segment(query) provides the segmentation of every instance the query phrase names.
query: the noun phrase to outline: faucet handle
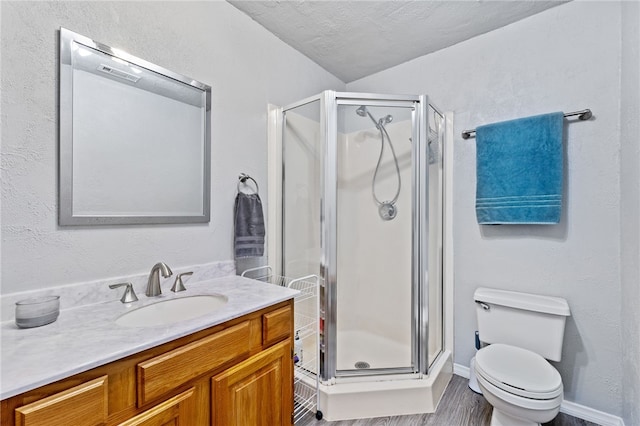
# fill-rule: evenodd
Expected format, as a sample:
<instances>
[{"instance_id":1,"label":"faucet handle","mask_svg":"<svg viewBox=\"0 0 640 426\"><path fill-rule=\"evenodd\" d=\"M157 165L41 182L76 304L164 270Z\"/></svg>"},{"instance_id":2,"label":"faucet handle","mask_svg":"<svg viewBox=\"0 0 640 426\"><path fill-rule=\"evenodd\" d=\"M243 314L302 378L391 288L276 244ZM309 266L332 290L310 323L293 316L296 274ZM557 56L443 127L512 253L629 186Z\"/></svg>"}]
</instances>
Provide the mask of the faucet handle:
<instances>
[{"instance_id":1,"label":"faucet handle","mask_svg":"<svg viewBox=\"0 0 640 426\"><path fill-rule=\"evenodd\" d=\"M121 300L122 303L129 303L134 302L139 300L135 293L133 289L132 283L128 282L123 283L111 284L108 288L115 289L120 287L127 286Z\"/></svg>"},{"instance_id":2,"label":"faucet handle","mask_svg":"<svg viewBox=\"0 0 640 426\"><path fill-rule=\"evenodd\" d=\"M169 289L173 292L179 292L187 290L184 286L182 279L182 276L189 276L193 274L192 270L191 272L187 272L178 274L171 289Z\"/></svg>"}]
</instances>

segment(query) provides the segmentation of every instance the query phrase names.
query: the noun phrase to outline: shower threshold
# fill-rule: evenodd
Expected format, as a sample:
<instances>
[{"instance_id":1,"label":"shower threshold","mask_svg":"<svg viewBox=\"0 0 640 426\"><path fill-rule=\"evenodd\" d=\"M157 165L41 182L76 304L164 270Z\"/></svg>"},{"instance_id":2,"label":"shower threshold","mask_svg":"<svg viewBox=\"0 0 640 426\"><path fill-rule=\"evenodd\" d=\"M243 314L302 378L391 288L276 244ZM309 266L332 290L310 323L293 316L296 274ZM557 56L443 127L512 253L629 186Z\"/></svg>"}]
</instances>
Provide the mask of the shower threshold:
<instances>
[{"instance_id":1,"label":"shower threshold","mask_svg":"<svg viewBox=\"0 0 640 426\"><path fill-rule=\"evenodd\" d=\"M450 351L443 351L432 366L428 377L421 377L414 375L404 378L399 377L391 381L390 377L376 376L370 376L355 378L341 378L330 384L320 384L319 389L320 400L319 405L324 417L328 421L332 421L414 414L434 412L453 374L452 356Z\"/></svg>"}]
</instances>

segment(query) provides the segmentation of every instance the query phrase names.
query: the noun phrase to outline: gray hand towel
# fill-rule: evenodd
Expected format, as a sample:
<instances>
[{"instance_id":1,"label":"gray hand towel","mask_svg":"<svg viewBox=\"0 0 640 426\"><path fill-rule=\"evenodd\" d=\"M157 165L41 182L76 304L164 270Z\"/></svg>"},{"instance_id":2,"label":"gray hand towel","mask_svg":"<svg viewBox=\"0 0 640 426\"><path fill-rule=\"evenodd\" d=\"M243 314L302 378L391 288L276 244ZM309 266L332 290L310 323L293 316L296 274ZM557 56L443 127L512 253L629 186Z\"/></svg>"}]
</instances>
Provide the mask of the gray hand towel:
<instances>
[{"instance_id":1,"label":"gray hand towel","mask_svg":"<svg viewBox=\"0 0 640 426\"><path fill-rule=\"evenodd\" d=\"M235 258L250 257L260 257L264 255L265 227L261 200L258 194L247 194L240 192L236 195L234 211L234 234Z\"/></svg>"}]
</instances>

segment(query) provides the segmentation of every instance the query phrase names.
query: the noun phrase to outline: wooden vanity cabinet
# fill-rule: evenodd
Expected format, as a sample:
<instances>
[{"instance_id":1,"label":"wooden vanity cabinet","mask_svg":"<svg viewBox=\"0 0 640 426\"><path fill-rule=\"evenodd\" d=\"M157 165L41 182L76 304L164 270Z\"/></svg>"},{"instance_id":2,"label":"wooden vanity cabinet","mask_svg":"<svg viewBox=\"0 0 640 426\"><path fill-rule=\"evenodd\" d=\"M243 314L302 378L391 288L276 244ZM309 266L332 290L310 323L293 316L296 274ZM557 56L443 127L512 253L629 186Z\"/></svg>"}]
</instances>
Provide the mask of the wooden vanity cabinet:
<instances>
[{"instance_id":1,"label":"wooden vanity cabinet","mask_svg":"<svg viewBox=\"0 0 640 426\"><path fill-rule=\"evenodd\" d=\"M157 426L177 425L188 426L212 425L221 426L272 426L292 424L293 400L293 369L292 350L293 328L293 301L286 301L196 333L2 401L0 407L0 425L5 426L96 426Z\"/></svg>"}]
</instances>

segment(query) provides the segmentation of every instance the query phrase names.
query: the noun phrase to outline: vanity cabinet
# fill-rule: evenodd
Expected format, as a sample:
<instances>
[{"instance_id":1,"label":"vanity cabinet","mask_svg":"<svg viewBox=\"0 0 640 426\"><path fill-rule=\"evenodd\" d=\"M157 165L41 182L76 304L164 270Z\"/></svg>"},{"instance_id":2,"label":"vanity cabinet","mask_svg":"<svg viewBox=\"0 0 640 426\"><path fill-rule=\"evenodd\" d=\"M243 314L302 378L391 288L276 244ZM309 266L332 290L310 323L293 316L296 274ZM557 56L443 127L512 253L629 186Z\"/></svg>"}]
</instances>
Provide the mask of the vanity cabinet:
<instances>
[{"instance_id":1,"label":"vanity cabinet","mask_svg":"<svg viewBox=\"0 0 640 426\"><path fill-rule=\"evenodd\" d=\"M142 426L168 425L265 426L291 425L293 408L293 362L292 358L293 302L289 300L209 328L25 393L3 400L0 407L0 423L4 426L29 426L58 425L91 426L99 425Z\"/></svg>"}]
</instances>

